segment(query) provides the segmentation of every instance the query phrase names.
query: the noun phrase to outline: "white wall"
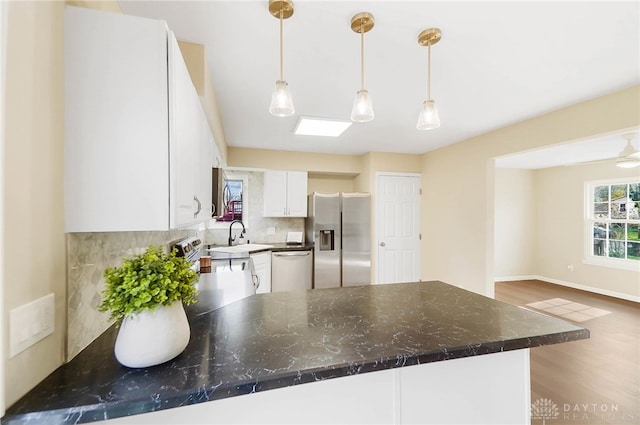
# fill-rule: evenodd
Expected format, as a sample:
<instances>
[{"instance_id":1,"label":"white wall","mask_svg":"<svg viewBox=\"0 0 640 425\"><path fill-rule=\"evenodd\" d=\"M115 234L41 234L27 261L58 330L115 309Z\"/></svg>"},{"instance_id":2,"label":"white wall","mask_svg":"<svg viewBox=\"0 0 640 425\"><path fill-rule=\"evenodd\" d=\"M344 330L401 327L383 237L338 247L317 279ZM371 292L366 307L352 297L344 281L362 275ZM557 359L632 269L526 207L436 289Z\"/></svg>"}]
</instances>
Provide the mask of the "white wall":
<instances>
[{"instance_id":1,"label":"white wall","mask_svg":"<svg viewBox=\"0 0 640 425\"><path fill-rule=\"evenodd\" d=\"M621 178L638 178L640 174L638 169L622 169L609 162L581 166L557 167L536 171L536 208L537 224L536 265L534 274L552 281L564 282L570 285L579 285L596 292L615 295L640 300L640 273L634 271L584 264L586 232L583 219L585 202L584 185L586 181ZM573 271L568 270L569 265L573 265Z\"/></svg>"},{"instance_id":2,"label":"white wall","mask_svg":"<svg viewBox=\"0 0 640 425\"><path fill-rule=\"evenodd\" d=\"M535 270L536 237L537 233L536 208L537 203L536 198L534 171L530 170L506 169L495 169L495 243L494 260L496 277L509 277L533 275Z\"/></svg>"}]
</instances>

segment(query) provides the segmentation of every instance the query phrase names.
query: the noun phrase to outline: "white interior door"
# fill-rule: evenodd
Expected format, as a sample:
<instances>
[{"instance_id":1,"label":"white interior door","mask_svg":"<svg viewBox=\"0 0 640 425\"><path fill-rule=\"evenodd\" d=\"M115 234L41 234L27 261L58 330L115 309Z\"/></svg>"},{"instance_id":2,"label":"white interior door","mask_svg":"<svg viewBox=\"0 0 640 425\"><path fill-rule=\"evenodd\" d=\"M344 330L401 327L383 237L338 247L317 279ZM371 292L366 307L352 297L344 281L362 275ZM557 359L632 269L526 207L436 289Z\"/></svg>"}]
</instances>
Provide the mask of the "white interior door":
<instances>
[{"instance_id":1,"label":"white interior door","mask_svg":"<svg viewBox=\"0 0 640 425\"><path fill-rule=\"evenodd\" d=\"M420 201L421 176L417 174L387 174L379 173L377 177L376 203L377 241L377 282L380 284L418 281L420 274Z\"/></svg>"}]
</instances>

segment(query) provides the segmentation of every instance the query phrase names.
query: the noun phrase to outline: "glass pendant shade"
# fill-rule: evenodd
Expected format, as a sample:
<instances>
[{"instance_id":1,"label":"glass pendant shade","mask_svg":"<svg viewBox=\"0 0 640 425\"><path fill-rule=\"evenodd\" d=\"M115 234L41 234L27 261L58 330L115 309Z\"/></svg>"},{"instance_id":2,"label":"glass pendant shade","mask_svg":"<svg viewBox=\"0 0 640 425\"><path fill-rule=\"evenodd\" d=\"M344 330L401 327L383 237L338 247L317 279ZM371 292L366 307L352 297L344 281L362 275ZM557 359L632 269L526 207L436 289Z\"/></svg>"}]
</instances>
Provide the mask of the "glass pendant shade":
<instances>
[{"instance_id":1,"label":"glass pendant shade","mask_svg":"<svg viewBox=\"0 0 640 425\"><path fill-rule=\"evenodd\" d=\"M422 108L419 114L417 124L417 130L424 130L435 129L440 127L440 121L438 111L436 106L434 100L425 100L422 105Z\"/></svg>"},{"instance_id":2,"label":"glass pendant shade","mask_svg":"<svg viewBox=\"0 0 640 425\"><path fill-rule=\"evenodd\" d=\"M370 121L374 119L374 113L372 105L372 102L367 90L361 90L357 92L356 98L355 98L351 115L351 120L355 122L366 122Z\"/></svg>"},{"instance_id":3,"label":"glass pendant shade","mask_svg":"<svg viewBox=\"0 0 640 425\"><path fill-rule=\"evenodd\" d=\"M287 82L282 80L277 80L275 86L274 91L273 91L269 110L272 115L280 117L287 117L293 115L295 111L291 94Z\"/></svg>"}]
</instances>

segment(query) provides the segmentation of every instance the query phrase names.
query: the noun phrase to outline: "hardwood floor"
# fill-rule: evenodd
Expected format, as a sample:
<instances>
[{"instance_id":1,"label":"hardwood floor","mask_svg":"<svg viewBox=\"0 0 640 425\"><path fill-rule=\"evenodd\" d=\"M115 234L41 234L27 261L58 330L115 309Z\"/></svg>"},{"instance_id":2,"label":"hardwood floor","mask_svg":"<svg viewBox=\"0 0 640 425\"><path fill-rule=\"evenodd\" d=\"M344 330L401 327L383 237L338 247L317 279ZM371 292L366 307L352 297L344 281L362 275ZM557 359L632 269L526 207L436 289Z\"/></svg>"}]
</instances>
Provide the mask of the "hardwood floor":
<instances>
[{"instance_id":1,"label":"hardwood floor","mask_svg":"<svg viewBox=\"0 0 640 425\"><path fill-rule=\"evenodd\" d=\"M634 302L622 300L539 281L530 281L500 282L495 283L496 299L540 312L527 304L558 298L583 305L575 308L594 307L600 316L588 319L578 315L582 322L563 318L591 330L590 339L535 348L531 349L531 403L542 405L550 400L558 410L547 409L546 424L576 425L581 424L640 424L640 305ZM544 415L532 415L532 424L542 424ZM548 310L544 314L553 315ZM553 310L561 313L565 310Z\"/></svg>"}]
</instances>

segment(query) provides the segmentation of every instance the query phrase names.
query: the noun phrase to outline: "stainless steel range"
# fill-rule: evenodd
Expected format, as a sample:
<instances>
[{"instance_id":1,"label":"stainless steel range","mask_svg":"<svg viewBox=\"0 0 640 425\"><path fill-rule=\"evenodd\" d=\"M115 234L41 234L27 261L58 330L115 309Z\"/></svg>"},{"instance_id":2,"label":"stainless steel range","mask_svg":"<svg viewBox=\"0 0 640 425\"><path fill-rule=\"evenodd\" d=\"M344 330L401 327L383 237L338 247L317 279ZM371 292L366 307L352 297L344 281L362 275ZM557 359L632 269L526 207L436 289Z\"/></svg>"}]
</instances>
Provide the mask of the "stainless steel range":
<instances>
[{"instance_id":1,"label":"stainless steel range","mask_svg":"<svg viewBox=\"0 0 640 425\"><path fill-rule=\"evenodd\" d=\"M202 243L201 239L194 237L190 237L172 243L170 246L170 250L177 249L177 255L184 257L192 264L196 265L201 255L201 251Z\"/></svg>"}]
</instances>

